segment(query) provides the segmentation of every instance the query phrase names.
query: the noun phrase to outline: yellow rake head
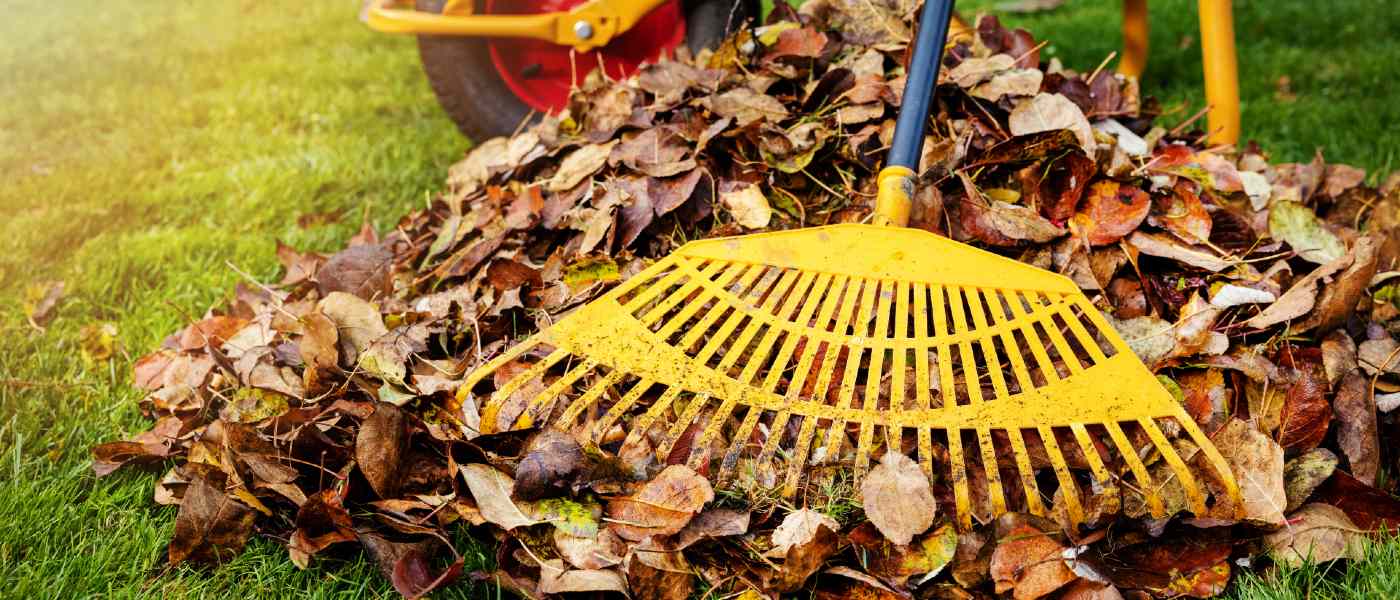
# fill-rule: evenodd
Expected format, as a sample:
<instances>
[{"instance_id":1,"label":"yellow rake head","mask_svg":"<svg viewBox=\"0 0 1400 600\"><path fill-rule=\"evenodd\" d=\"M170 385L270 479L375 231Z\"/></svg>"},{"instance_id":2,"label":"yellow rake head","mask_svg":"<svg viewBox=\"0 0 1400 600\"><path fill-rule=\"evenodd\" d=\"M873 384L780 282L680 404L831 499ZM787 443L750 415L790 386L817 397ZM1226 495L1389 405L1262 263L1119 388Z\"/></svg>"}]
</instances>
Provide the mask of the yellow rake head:
<instances>
[{"instance_id":1,"label":"yellow rake head","mask_svg":"<svg viewBox=\"0 0 1400 600\"><path fill-rule=\"evenodd\" d=\"M1050 498L1073 526L1086 520L1085 483L1130 490L1159 519L1180 506L1207 516L1207 489L1239 507L1238 490L1224 457L1068 278L919 230L905 229L930 97L952 7L950 1L926 0L889 158L880 178L873 225L849 224L693 242L468 375L459 393L481 403L481 430L486 433L540 424L592 437L600 445L624 437L622 449L649 449L658 458L715 471L718 485L731 484L739 464L785 464L784 494L796 493L809 464L852 465L859 478L874 455L892 451L915 455L930 478L952 490L959 525L1015 509L1043 515Z\"/></svg>"},{"instance_id":2,"label":"yellow rake head","mask_svg":"<svg viewBox=\"0 0 1400 600\"><path fill-rule=\"evenodd\" d=\"M1069 279L919 230L850 224L693 242L472 373L462 388L484 399L481 427L484 433L540 423L567 430L586 422L599 443L620 423L627 424L625 445L647 440L660 457L672 457L679 440L688 446L686 462L704 468L717 441L728 448L718 463L718 483L729 483L740 459L786 462L785 493L794 493L808 461L852 462L859 477L877 449L913 450L926 472L943 480L953 489L960 524L969 524L973 513L971 479L982 478L990 515L1018 509L1044 515L1047 482L1037 481L1033 464L1048 461L1071 522L1083 521L1080 477L1059 446L1063 442L1100 485L1116 484L1123 466L1156 517L1166 516L1159 490L1170 481L1152 479L1144 459L1157 455L1171 468L1152 470L1176 478L1196 514L1206 514L1206 494L1194 471L1163 432L1180 430L1201 450L1202 462L1233 497L1236 493L1228 465L1180 405L1169 395ZM503 366L524 361L530 365L490 379ZM979 463L983 473L969 474L968 462ZM1007 482L1019 480L1022 490L1007 489Z\"/></svg>"}]
</instances>

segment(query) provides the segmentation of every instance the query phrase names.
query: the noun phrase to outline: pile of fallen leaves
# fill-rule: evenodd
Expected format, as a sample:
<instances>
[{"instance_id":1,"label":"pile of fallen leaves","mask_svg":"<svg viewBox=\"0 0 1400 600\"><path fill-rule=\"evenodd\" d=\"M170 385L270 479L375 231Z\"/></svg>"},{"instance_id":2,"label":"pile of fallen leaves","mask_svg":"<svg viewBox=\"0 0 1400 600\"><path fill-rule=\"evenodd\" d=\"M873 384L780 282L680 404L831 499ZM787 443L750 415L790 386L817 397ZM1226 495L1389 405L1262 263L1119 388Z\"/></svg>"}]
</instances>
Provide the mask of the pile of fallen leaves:
<instances>
[{"instance_id":1,"label":"pile of fallen leaves","mask_svg":"<svg viewBox=\"0 0 1400 600\"><path fill-rule=\"evenodd\" d=\"M1088 294L1220 448L1243 490L1240 520L1190 513L1160 454L1142 452L1173 516L1151 519L1129 482L1088 482L1087 525L1066 531L1062 512L993 516L983 508L970 532L953 528L947 483L895 448L858 482L839 456L820 457L796 498L781 497L758 476L732 489L712 488L708 464L696 470L655 452L620 452L626 421L595 439L584 431L523 430L481 435L480 399L461 383L464 374L690 239L868 219L901 94L914 6L892 0L812 0L797 13L780 3L767 24L741 32L714 51L651 65L624 82L590 76L567 112L513 136L484 142L450 170L449 190L381 236L369 227L331 256L278 247L286 275L275 284L250 283L134 365L152 430L93 450L98 476L128 465L170 466L155 488L155 502L179 507L168 563L218 563L238 553L254 533L283 542L296 565L366 551L405 596L420 596L465 574L451 540L457 526L496 543L494 571L469 574L531 598L569 592L622 592L638 598L686 598L701 590L756 599L804 590L819 597L1042 597L1207 596L1220 592L1238 569L1304 560L1361 559L1366 533L1400 525L1400 504L1392 495L1400 383L1399 179L1368 188L1360 170L1322 162L1272 165L1258 148L1210 148L1191 119L1167 129L1153 122L1161 108L1108 69L1078 72L1042 58L1031 35L983 17L973 37L948 51L923 160L913 225L1068 275ZM516 393L527 399L552 381L540 378ZM1105 456L1115 477L1129 472L1121 459ZM528 367L522 361L501 368L502 380Z\"/></svg>"}]
</instances>

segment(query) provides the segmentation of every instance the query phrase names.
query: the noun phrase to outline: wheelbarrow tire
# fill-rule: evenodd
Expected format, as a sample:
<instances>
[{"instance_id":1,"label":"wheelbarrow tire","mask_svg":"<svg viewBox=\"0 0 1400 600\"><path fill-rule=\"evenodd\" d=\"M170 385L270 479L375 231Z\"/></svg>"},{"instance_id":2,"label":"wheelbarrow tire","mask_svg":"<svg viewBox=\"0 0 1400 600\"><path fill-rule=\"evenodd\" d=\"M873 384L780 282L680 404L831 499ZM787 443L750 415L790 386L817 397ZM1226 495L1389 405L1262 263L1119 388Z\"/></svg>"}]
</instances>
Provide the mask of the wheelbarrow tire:
<instances>
[{"instance_id":1,"label":"wheelbarrow tire","mask_svg":"<svg viewBox=\"0 0 1400 600\"><path fill-rule=\"evenodd\" d=\"M531 109L509 89L496 70L489 53L486 38L418 35L419 52L425 74L441 106L465 136L478 141L511 134L527 117L538 119L540 115L531 116ZM758 3L752 0L698 0L682 0L686 23L686 44L693 52L717 45L727 34L758 14ZM415 0L416 9L440 13L446 0ZM477 10L485 10L478 0Z\"/></svg>"}]
</instances>

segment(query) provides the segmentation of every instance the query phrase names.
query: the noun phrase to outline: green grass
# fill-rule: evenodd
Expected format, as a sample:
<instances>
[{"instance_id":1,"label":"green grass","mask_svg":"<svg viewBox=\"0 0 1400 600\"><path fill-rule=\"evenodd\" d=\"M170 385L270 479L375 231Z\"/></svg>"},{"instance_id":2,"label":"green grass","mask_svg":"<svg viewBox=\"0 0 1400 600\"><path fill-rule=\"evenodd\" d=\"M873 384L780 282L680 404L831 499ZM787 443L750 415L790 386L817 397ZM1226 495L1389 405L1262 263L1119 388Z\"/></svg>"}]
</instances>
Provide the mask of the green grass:
<instances>
[{"instance_id":1,"label":"green grass","mask_svg":"<svg viewBox=\"0 0 1400 600\"><path fill-rule=\"evenodd\" d=\"M332 250L353 234L364 214L382 231L436 190L446 168L468 145L439 112L418 68L411 40L369 33L355 19L356 1L204 0L180 3L133 0L16 0L0 27L0 361L0 597L375 597L393 594L369 564L353 558L319 561L308 572L295 570L277 543L261 539L233 563L213 572L162 568L164 545L173 527L174 511L150 502L155 473L124 473L98 481L89 472L90 445L145 429L128 376L131 362L185 322L218 302L240 277L229 264L265 280L278 275L273 246L278 238L301 248ZM1399 115L1390 67L1400 61L1400 41L1389 35L1398 23L1379 2L1342 1L1315 16L1315 2L1239 2L1246 137L1258 139L1280 160L1307 160L1320 145L1328 157L1382 172L1396 166ZM1198 47L1179 43L1196 29L1188 0L1153 1L1155 52L1144 90L1161 96L1181 119L1200 106ZM1091 68L1118 45L1116 3L1075 1L1053 13L1016 19L1052 42L1047 51L1080 68ZM1318 569L1291 572L1278 583L1248 582L1237 591L1241 598L1320 597L1373 584L1393 594L1400 571L1400 550L1393 544L1367 565L1324 578ZM50 278L67 281L69 292L56 321L42 334L26 325L20 300L27 285ZM102 320L117 324L122 351L110 363L86 364L78 351L79 329ZM345 211L341 222L300 229L296 216L328 210ZM1278 76L1291 76L1298 100L1286 103L1273 99ZM448 595L473 598L484 591L458 585ZM479 563L477 547L461 537L458 547Z\"/></svg>"}]
</instances>

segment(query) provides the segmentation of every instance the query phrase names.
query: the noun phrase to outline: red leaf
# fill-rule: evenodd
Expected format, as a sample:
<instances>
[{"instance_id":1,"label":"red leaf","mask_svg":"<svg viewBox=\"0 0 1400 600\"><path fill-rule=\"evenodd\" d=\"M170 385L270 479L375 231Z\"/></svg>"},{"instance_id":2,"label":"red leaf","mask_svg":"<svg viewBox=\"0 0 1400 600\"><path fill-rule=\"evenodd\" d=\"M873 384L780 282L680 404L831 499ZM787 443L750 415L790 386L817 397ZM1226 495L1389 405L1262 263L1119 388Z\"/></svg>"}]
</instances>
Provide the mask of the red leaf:
<instances>
[{"instance_id":1,"label":"red leaf","mask_svg":"<svg viewBox=\"0 0 1400 600\"><path fill-rule=\"evenodd\" d=\"M1326 381L1313 369L1305 369L1297 382L1288 390L1282 412L1282 420L1279 431L1279 444L1289 450L1306 450L1316 447L1325 437L1331 417L1331 408L1324 395L1326 389Z\"/></svg>"},{"instance_id":2,"label":"red leaf","mask_svg":"<svg viewBox=\"0 0 1400 600\"><path fill-rule=\"evenodd\" d=\"M463 561L460 557L444 571L434 576L431 571L427 558L417 550L411 550L399 559L394 568L391 579L394 588L408 600L419 598L457 579L462 573Z\"/></svg>"},{"instance_id":3,"label":"red leaf","mask_svg":"<svg viewBox=\"0 0 1400 600\"><path fill-rule=\"evenodd\" d=\"M1211 218L1195 189L1195 184L1188 181L1179 181L1169 196L1159 197L1156 203L1156 213L1152 220L1153 224L1162 227L1188 243L1201 243L1210 239L1212 224Z\"/></svg>"},{"instance_id":4,"label":"red leaf","mask_svg":"<svg viewBox=\"0 0 1400 600\"><path fill-rule=\"evenodd\" d=\"M1093 245L1104 245L1113 243L1137 229L1146 217L1151 206L1149 196L1140 188L1133 186L1125 186L1113 180L1101 180L1091 186L1085 205L1071 220L1071 228Z\"/></svg>"},{"instance_id":5,"label":"red leaf","mask_svg":"<svg viewBox=\"0 0 1400 600\"><path fill-rule=\"evenodd\" d=\"M1313 500L1339 507L1359 527L1366 530L1377 530L1383 527L1393 531L1400 528L1400 499L1360 481L1341 470L1336 470L1330 478L1315 490L1312 496Z\"/></svg>"}]
</instances>

